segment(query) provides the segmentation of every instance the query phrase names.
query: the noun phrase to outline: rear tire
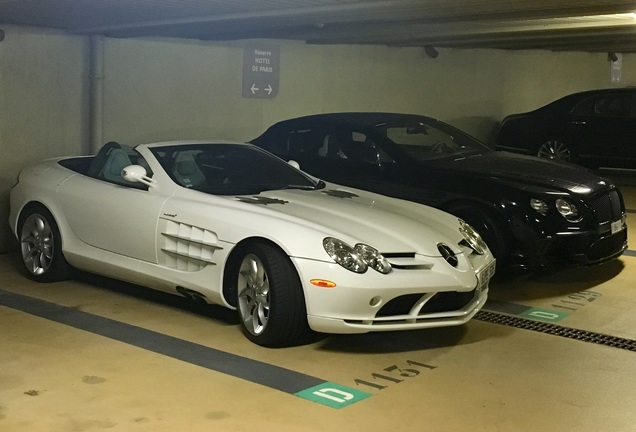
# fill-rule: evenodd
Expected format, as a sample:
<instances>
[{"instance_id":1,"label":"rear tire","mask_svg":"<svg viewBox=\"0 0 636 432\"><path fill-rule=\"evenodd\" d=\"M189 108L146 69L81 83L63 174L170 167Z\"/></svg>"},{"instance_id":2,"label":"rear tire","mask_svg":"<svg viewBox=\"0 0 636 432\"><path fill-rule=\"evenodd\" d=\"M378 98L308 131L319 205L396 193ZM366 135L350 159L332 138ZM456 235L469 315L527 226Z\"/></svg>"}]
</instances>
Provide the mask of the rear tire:
<instances>
[{"instance_id":1,"label":"rear tire","mask_svg":"<svg viewBox=\"0 0 636 432\"><path fill-rule=\"evenodd\" d=\"M288 256L274 246L264 243L254 243L243 248L237 261L234 276L237 286L236 294L238 314L243 332L250 341L265 347L277 347L291 345L308 331L307 317L303 289L297 273Z\"/></svg>"},{"instance_id":2,"label":"rear tire","mask_svg":"<svg viewBox=\"0 0 636 432\"><path fill-rule=\"evenodd\" d=\"M555 161L562 162L572 162L575 157L571 149L567 144L560 140L556 139L549 139L539 146L537 153L538 157Z\"/></svg>"},{"instance_id":3,"label":"rear tire","mask_svg":"<svg viewBox=\"0 0 636 432\"><path fill-rule=\"evenodd\" d=\"M20 243L21 257L28 275L32 279L39 282L54 282L69 279L71 268L62 254L62 241L58 227L52 215L44 206L37 205L26 209L21 217L18 230Z\"/></svg>"}]
</instances>

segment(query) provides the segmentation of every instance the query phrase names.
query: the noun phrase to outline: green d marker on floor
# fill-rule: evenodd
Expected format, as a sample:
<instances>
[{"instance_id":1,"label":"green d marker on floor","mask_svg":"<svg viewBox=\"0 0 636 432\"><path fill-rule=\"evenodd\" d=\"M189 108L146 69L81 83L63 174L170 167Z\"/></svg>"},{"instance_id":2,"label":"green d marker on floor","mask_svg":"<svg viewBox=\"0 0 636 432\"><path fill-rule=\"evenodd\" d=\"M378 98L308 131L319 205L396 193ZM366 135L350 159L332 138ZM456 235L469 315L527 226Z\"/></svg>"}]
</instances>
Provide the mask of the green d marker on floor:
<instances>
[{"instance_id":1,"label":"green d marker on floor","mask_svg":"<svg viewBox=\"0 0 636 432\"><path fill-rule=\"evenodd\" d=\"M355 403L372 396L372 394L330 382L325 382L325 383L306 389L295 394L296 396L334 408L341 408Z\"/></svg>"},{"instance_id":2,"label":"green d marker on floor","mask_svg":"<svg viewBox=\"0 0 636 432\"><path fill-rule=\"evenodd\" d=\"M531 319L548 322L555 322L559 321L563 319L569 315L569 313L557 311L538 308L530 308L519 315Z\"/></svg>"}]
</instances>

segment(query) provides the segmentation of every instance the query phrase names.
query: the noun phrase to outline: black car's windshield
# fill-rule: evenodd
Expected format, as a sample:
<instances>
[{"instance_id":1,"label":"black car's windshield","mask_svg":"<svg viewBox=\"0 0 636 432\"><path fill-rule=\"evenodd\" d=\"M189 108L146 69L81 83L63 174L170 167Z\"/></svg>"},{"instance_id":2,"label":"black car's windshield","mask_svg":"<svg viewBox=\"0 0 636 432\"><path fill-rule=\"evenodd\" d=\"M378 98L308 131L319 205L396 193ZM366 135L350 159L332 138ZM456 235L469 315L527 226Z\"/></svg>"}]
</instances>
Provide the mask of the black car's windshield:
<instances>
[{"instance_id":1,"label":"black car's windshield","mask_svg":"<svg viewBox=\"0 0 636 432\"><path fill-rule=\"evenodd\" d=\"M155 147L150 149L164 169L174 181L184 187L208 193L220 195L236 195L257 194L267 190L290 189L315 189L324 187L324 183L317 182L282 160L254 146L237 144L189 144L182 145Z\"/></svg>"},{"instance_id":2,"label":"black car's windshield","mask_svg":"<svg viewBox=\"0 0 636 432\"><path fill-rule=\"evenodd\" d=\"M456 157L464 157L474 154L492 151L483 144L474 138L446 124L432 120L428 121L423 120L410 122L390 123L377 125L377 129L388 139L394 143L398 149L409 157L421 161L451 156Z\"/></svg>"}]
</instances>

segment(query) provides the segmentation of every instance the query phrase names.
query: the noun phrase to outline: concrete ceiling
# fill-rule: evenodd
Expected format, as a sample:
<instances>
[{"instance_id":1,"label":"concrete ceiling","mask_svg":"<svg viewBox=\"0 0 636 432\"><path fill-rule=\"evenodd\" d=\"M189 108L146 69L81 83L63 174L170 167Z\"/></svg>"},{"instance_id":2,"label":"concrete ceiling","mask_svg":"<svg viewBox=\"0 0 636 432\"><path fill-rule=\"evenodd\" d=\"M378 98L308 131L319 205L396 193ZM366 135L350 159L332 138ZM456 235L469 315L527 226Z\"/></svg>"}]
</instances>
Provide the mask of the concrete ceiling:
<instances>
[{"instance_id":1,"label":"concrete ceiling","mask_svg":"<svg viewBox=\"0 0 636 432\"><path fill-rule=\"evenodd\" d=\"M602 0L313 0L0 0L0 24L24 25L59 29L73 34L96 35L119 38L140 37L166 37L221 41L257 38L301 40L311 44L376 44L403 47L432 47L568 50L588 52L636 53L636 1Z\"/></svg>"}]
</instances>

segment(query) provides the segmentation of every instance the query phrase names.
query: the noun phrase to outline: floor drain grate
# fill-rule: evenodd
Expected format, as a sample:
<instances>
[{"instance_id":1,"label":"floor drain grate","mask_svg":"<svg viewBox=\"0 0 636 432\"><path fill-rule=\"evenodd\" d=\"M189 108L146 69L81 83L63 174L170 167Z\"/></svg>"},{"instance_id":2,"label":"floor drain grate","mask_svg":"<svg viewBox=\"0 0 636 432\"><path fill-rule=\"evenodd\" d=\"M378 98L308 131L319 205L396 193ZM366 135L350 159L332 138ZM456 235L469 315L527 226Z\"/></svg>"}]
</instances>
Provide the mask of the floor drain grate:
<instances>
[{"instance_id":1,"label":"floor drain grate","mask_svg":"<svg viewBox=\"0 0 636 432\"><path fill-rule=\"evenodd\" d=\"M553 324L497 313L485 311L481 310L475 317L475 319L486 322L524 329L558 336L617 348L630 351L636 351L636 340L618 337L577 329L560 326Z\"/></svg>"}]
</instances>

